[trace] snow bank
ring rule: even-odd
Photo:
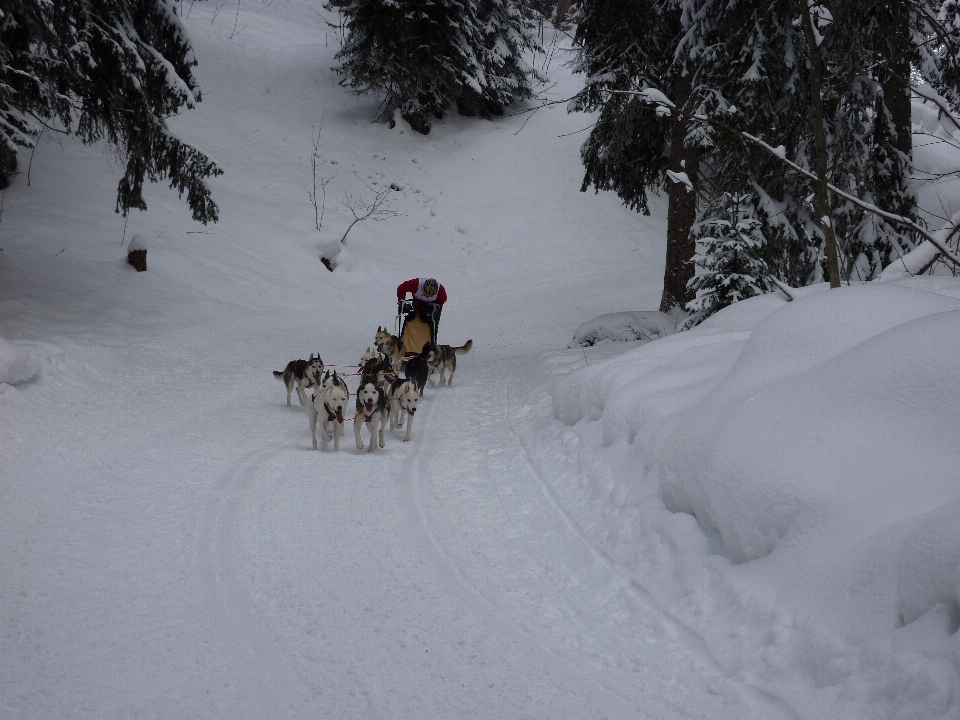
[[[0,337],[0,384],[16,385],[34,379],[39,373],[39,363],[26,350],[15,344]]]
[[[603,340],[628,341],[648,341],[670,335],[676,331],[676,321],[665,313],[653,311],[633,311],[604,314],[582,324],[576,328],[571,346],[589,346]]]
[[[662,526],[650,547],[656,551],[667,534],[673,547],[685,547],[684,592],[715,593],[709,605],[729,605],[730,631],[740,639],[746,612],[785,635],[779,653],[783,673],[801,673],[809,687],[832,686],[839,702],[856,697],[856,708],[873,707],[879,717],[956,717],[960,710],[960,457],[960,280],[912,278],[830,290],[808,289],[792,304],[765,296],[732,305],[693,330],[671,336],[571,372],[555,385],[552,402],[556,415],[578,433],[578,466],[597,468],[631,486],[605,495],[603,513],[625,525],[634,514],[634,530],[618,532],[642,537],[645,523]],[[741,662],[752,655],[769,656],[780,642],[742,637]],[[712,572],[719,572],[725,591],[707,587]],[[695,518],[693,527],[656,517]],[[611,538],[610,555],[624,556]],[[689,533],[700,533],[703,545],[693,542]],[[651,559],[635,558],[638,569]],[[604,496],[599,481],[593,496]]]

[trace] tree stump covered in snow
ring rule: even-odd
[[[127,259],[128,263],[132,266],[139,272],[143,272],[147,270],[147,249],[144,243],[141,235],[134,235],[130,243],[128,250]]]

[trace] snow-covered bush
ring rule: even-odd
[[[632,311],[606,314],[598,316],[578,326],[575,331],[573,340],[570,346],[589,346],[603,340],[626,341],[648,341],[669,335],[676,331],[676,322],[670,315],[657,311]]]
[[[0,384],[17,385],[34,379],[39,374],[39,363],[23,348],[0,337]]]
[[[724,656],[744,672],[784,672],[862,717],[953,717],[960,685],[960,444],[960,363],[960,280],[949,278],[906,278],[827,290],[822,285],[798,290],[794,303],[772,293],[731,305],[693,329],[579,367],[557,383],[553,391],[554,413],[568,425],[574,466],[586,470],[585,493],[597,506],[593,511],[618,530],[596,538],[609,557],[633,558],[634,571],[677,578],[679,598],[691,597],[691,614],[706,600],[731,624],[716,623],[706,632],[720,644],[734,642]],[[743,631],[755,622],[771,629],[764,638]],[[672,552],[669,572],[652,556]],[[609,477],[621,479],[612,491]]]

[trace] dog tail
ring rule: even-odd
[[[472,349],[473,345],[472,339],[469,339],[463,346],[454,348],[455,354],[460,355],[467,354]]]
[[[273,374],[275,378],[279,379],[283,379],[284,372],[282,371],[273,371]]]

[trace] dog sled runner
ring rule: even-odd
[[[402,340],[407,354],[419,354],[426,343],[431,341],[436,342],[436,327],[431,319],[424,317],[423,313],[417,312],[411,300],[405,300],[401,304],[399,313],[396,320],[397,334]]]

